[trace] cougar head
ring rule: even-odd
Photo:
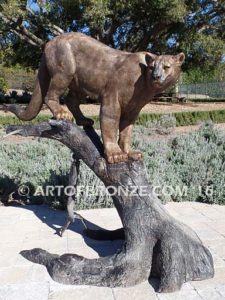
[[[179,77],[181,70],[181,66],[185,59],[185,57],[184,52],[174,56],[172,55],[162,55],[158,56],[151,53],[147,53],[145,57],[145,58],[149,72],[152,85],[157,89],[162,89],[162,90],[175,83]]]

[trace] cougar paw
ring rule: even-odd
[[[58,120],[65,120],[72,121],[73,119],[73,115],[70,113],[66,111],[62,110],[63,111],[60,111],[55,114],[55,118]]]
[[[126,153],[122,152],[117,152],[115,153],[107,155],[106,153],[106,159],[108,163],[113,164],[113,163],[126,162],[128,159],[128,155]]]
[[[135,161],[143,159],[143,156],[141,152],[135,151],[130,151],[128,155],[129,159],[135,160]]]
[[[83,127],[88,126],[92,126],[94,125],[94,121],[92,119],[88,118],[84,118],[80,119],[76,119],[76,124],[79,126],[85,126]]]

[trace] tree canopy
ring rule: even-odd
[[[4,62],[13,63],[17,62],[27,66],[37,67],[42,50],[47,41],[64,32],[75,31],[83,32],[99,40],[112,47],[133,52],[147,50],[154,53],[173,54],[182,51],[186,53],[186,68],[195,68],[200,66],[206,70],[215,69],[220,63],[225,52],[224,42],[225,38],[225,0],[153,0],[149,1],[145,0],[70,0],[0,0],[0,42],[1,46],[0,59]]]

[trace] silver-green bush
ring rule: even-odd
[[[176,117],[171,114],[164,114],[166,115],[162,115],[157,119],[151,121],[147,121],[144,127],[140,125],[135,127],[135,132],[138,133],[149,135],[154,134],[167,135],[171,133],[172,133],[176,126]]]
[[[172,201],[203,201],[201,202],[225,204],[225,193],[224,189],[225,177],[225,136],[223,132],[218,130],[210,123],[202,126],[198,131],[172,138],[164,138],[153,140],[150,133],[140,134],[144,129],[140,127],[136,127],[134,135],[134,140],[133,147],[142,151],[144,155],[147,174],[150,181],[163,202]],[[57,189],[53,195],[46,195],[46,187],[51,186],[66,186],[68,181],[68,177],[71,161],[71,153],[66,147],[54,141],[41,139],[27,142],[15,143],[4,141],[0,144],[0,191],[1,195],[11,195],[11,197],[19,197],[21,193],[17,191],[19,186],[23,184],[29,186],[31,196],[36,190],[36,195],[28,199],[41,198],[52,205],[57,207],[65,205],[66,195],[57,196]],[[104,190],[103,185],[95,175],[82,163],[79,179],[80,190],[76,200],[76,209],[92,208],[97,207],[110,207],[112,204],[110,197],[102,192]],[[45,196],[39,190],[39,186],[43,188]]]
[[[156,190],[163,191],[163,186],[166,191],[159,196],[163,202],[170,201],[200,201],[210,203],[225,204],[225,193],[224,189],[225,185],[225,136],[223,132],[215,128],[211,122],[202,126],[198,131],[183,135],[170,139],[164,139],[146,143],[147,142],[141,140],[135,145],[144,153],[148,177],[154,186],[161,186]]]

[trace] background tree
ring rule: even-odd
[[[117,0],[51,0],[47,1],[23,0],[0,0],[0,30],[1,34],[0,43],[6,49],[4,59],[10,63],[18,62],[22,64],[36,68],[44,45],[47,41],[64,32],[75,31],[82,31],[112,47],[124,50],[133,51],[148,50],[157,53],[176,53],[183,50],[187,55],[186,68],[192,69],[201,65],[203,72],[211,71],[219,66],[224,53],[225,25],[225,1],[192,0],[188,1],[182,0]]]

